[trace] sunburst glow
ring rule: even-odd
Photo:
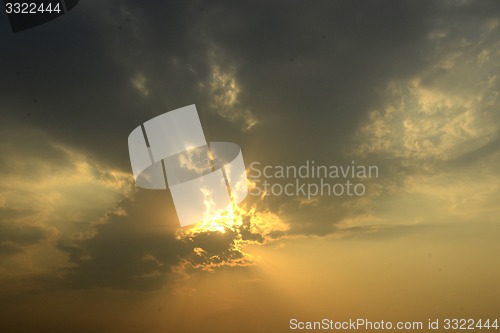
[[[244,246],[251,244],[266,244],[285,233],[288,229],[288,225],[275,214],[269,211],[258,211],[256,203],[249,207],[245,205],[238,206],[234,204],[229,205],[226,209],[214,209],[214,203],[210,191],[203,189],[205,197],[204,203],[206,210],[203,221],[191,227],[179,229],[176,234],[177,239],[193,245],[193,256],[182,263],[183,270],[188,266],[192,268],[199,268],[210,271],[220,266],[248,266],[254,264],[255,260],[250,254],[244,251]],[[223,248],[211,246],[211,240],[224,239],[227,246]]]

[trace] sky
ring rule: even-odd
[[[73,10],[51,22],[13,34],[5,13],[0,14],[0,304],[1,332],[290,332],[290,318],[306,321],[357,319],[404,321],[453,318],[497,318],[499,309],[500,197],[500,1],[445,1],[178,1],[82,0]],[[141,190],[134,184],[126,138],[134,128],[157,115],[195,103],[207,141],[229,141],[241,146],[251,189],[265,181],[249,165],[302,167],[306,162],[329,166],[377,166],[379,177],[358,180],[367,191],[362,196],[334,195],[249,195],[237,210],[238,224],[224,224],[216,230],[201,226],[180,228],[170,191]],[[268,179],[282,185],[296,179]]]

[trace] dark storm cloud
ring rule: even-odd
[[[467,16],[471,20],[493,15],[494,3],[482,2],[460,7],[441,2],[419,1],[327,1],[311,4],[304,2],[249,2],[216,1],[209,3],[172,1],[151,3],[146,6],[133,1],[109,1],[96,3],[83,3],[63,18],[35,29],[14,35],[3,30],[3,47],[0,51],[3,66],[2,95],[2,119],[16,118],[47,130],[58,139],[84,150],[89,154],[125,170],[129,170],[126,146],[126,138],[132,128],[153,116],[180,106],[197,103],[209,139],[237,140],[249,157],[283,161],[296,161],[297,157],[330,160],[346,160],[342,150],[350,140],[361,119],[380,102],[376,89],[390,80],[412,76],[427,65],[429,47],[426,38],[432,29],[445,25],[449,10],[457,17]],[[224,71],[235,67],[234,76],[240,88],[239,108],[251,110],[261,122],[252,133],[242,134],[238,128],[215,116],[209,91],[198,87],[199,83],[210,84],[214,62]],[[145,97],[135,90],[130,82],[138,75],[144,75],[149,94]],[[269,148],[262,152],[262,144]]]
[[[281,160],[295,156],[323,154],[326,145],[331,155],[323,158],[331,159],[350,138],[360,119],[379,102],[375,89],[393,79],[412,76],[427,65],[429,48],[426,37],[432,29],[445,25],[452,15],[454,25],[463,16],[468,22],[494,16],[498,4],[486,1],[459,6],[443,2],[419,1],[333,1],[315,2],[314,6],[305,2],[248,2],[216,1],[208,3],[172,1],[151,3],[146,6],[133,1],[108,1],[97,4],[84,2],[71,12],[58,20],[15,36],[5,29],[2,33],[3,45],[0,54],[2,61],[2,119],[17,118],[48,130],[59,139],[84,149],[89,153],[128,170],[125,139],[131,129],[151,116],[181,106],[197,102],[210,137],[219,132],[237,137],[244,146],[255,147],[265,143],[270,149],[262,154],[266,157],[275,156]],[[210,96],[196,85],[211,81],[211,60],[223,68],[236,67],[234,74],[241,89],[240,102],[242,108],[249,108],[263,121],[254,134],[245,136],[208,114]],[[143,98],[130,83],[138,73],[144,74],[150,94]],[[214,51],[214,61],[207,58]],[[305,133],[315,133],[313,138]]]
[[[144,6],[132,1],[110,1],[97,4],[85,2],[63,17],[46,25],[14,35],[5,29],[2,33],[3,46],[0,52],[2,63],[2,118],[6,121],[15,118],[45,129],[58,139],[85,150],[90,154],[127,170],[126,137],[131,129],[152,116],[180,106],[197,103],[208,125],[207,130],[211,134],[220,131],[242,138],[238,131],[226,130],[224,121],[213,125],[212,116],[204,111],[210,109],[207,92],[197,89],[198,82],[211,82],[211,70],[208,55],[215,49],[215,60],[220,67],[237,66],[236,77],[241,87],[241,106],[250,108],[265,121],[262,129],[249,139],[256,144],[265,142],[282,157],[291,154],[300,154],[325,142],[335,145],[339,137],[353,129],[358,119],[374,101],[373,87],[391,76],[411,74],[421,63],[419,44],[430,28],[426,23],[434,8],[430,3],[387,1],[368,4],[350,1],[317,3],[313,6],[303,2],[290,4],[285,2],[236,4],[232,2],[215,2],[206,5],[196,2],[156,2]],[[145,76],[150,93],[148,97],[143,97],[133,89],[131,81],[139,72]],[[300,133],[316,132],[314,141]],[[280,132],[269,133],[279,125]]]

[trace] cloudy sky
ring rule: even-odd
[[[500,1],[445,1],[179,1],[83,0],[67,14],[46,24],[13,34],[5,14],[0,14],[0,296],[0,330],[7,332],[289,332],[289,319],[307,320],[365,318],[376,320],[424,320],[431,318],[488,318],[499,314],[500,298],[498,255],[500,251],[500,97]],[[241,146],[246,164],[302,166],[307,160],[322,165],[377,165],[379,178],[362,180],[367,192],[362,196],[250,196],[241,204],[240,224],[220,231],[199,227],[181,229],[169,191],[141,190],[134,185],[126,138],[134,128],[159,114],[195,103],[208,141],[231,141]]]

